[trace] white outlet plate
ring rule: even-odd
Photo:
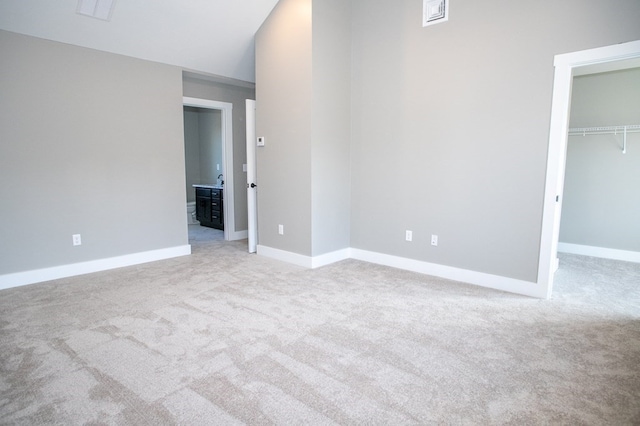
[[[73,244],[74,246],[78,246],[82,244],[81,238],[81,234],[74,234],[73,236],[72,234],[72,238]]]
[[[431,245],[433,246],[437,246],[438,244],[438,236],[436,235],[432,235],[431,238]]]
[[[410,230],[406,230],[406,232],[405,237],[406,241],[412,241],[412,231]]]
[[[278,231],[279,235],[283,235],[284,233],[284,226],[280,224],[279,226],[278,224]]]

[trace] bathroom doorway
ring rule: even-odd
[[[204,185],[221,188],[222,196],[222,215],[224,224],[222,234],[223,240],[230,240],[234,234],[233,166],[232,149],[233,144],[232,133],[232,104],[228,103],[195,98],[183,97],[183,104],[185,143],[185,163],[187,215],[186,222],[193,225],[196,196],[196,188],[192,185]],[[220,231],[211,228],[210,233],[219,232],[212,238],[219,238]]]

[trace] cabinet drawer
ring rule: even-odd
[[[222,195],[223,191],[219,189],[211,189],[211,197],[214,198],[222,198]]]
[[[222,225],[223,221],[222,220],[222,213],[220,212],[212,211],[211,216],[211,222],[217,225]]]
[[[211,195],[211,189],[207,188],[203,188],[197,187],[196,190],[196,196],[199,197],[210,197]]]
[[[221,201],[214,199],[212,199],[211,202],[211,210],[214,211],[221,211],[222,204]]]

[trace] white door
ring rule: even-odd
[[[255,100],[246,100],[246,141],[247,163],[247,197],[248,219],[248,249],[249,253],[255,253],[257,250],[257,197],[256,174],[256,141],[255,118]]]

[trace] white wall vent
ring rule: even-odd
[[[107,21],[111,20],[111,17],[115,0],[78,0],[77,13],[83,15],[88,16]]]
[[[449,0],[423,0],[423,27],[447,21],[449,14]]]

